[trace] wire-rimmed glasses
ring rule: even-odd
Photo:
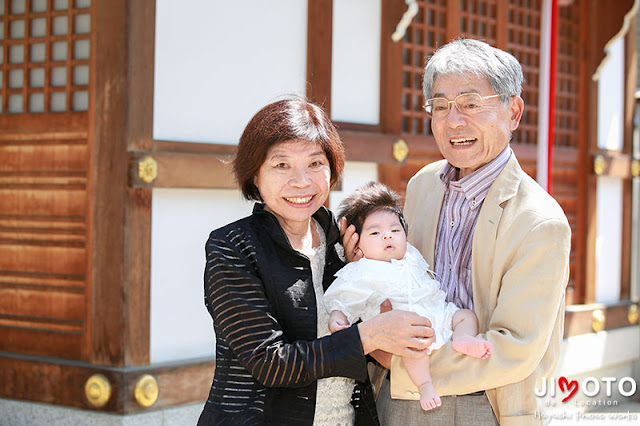
[[[477,93],[464,93],[459,95],[453,100],[449,100],[443,97],[430,98],[424,103],[423,107],[429,116],[438,118],[447,116],[453,103],[461,113],[472,115],[481,111],[485,100],[501,96],[504,96],[500,94],[486,96],[482,96]]]

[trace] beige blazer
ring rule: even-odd
[[[565,290],[568,281],[571,232],[567,219],[557,202],[523,171],[513,153],[507,164],[491,187],[481,208],[473,237],[472,256],[472,271],[474,308],[479,321],[480,337],[493,343],[492,356],[485,361],[453,352],[450,343],[430,355],[431,371],[435,388],[442,395],[459,395],[485,390],[498,420],[503,425],[526,425],[542,423],[534,389],[537,378],[551,374],[557,365],[563,332]],[[409,241],[420,250],[429,264],[433,265],[437,226],[445,188],[438,175],[446,162],[440,161],[426,166],[410,180],[407,190],[405,214],[409,229]],[[400,358],[394,356],[392,361],[391,392],[393,398],[417,399],[416,389],[402,366]]]

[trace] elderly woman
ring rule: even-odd
[[[245,198],[257,201],[251,215],[212,232],[206,245],[205,304],[213,319],[216,338],[216,369],[209,397],[199,421],[198,425],[243,424],[277,424],[376,425],[378,421],[370,385],[368,381],[365,355],[378,349],[415,358],[425,356],[433,334],[428,320],[413,313],[398,311],[388,312],[333,334],[328,333],[328,314],[322,300],[324,292],[334,279],[334,273],[345,265],[336,252],[340,232],[331,213],[323,207],[331,188],[340,178],[344,163],[343,147],[336,130],[322,109],[301,99],[280,100],[266,106],[251,119],[241,137],[233,165],[235,175]]]

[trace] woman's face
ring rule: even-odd
[[[294,226],[299,223],[307,224],[311,217],[323,204],[329,195],[331,175],[329,162],[322,148],[318,143],[301,140],[292,140],[277,144],[270,148],[263,163],[254,179],[254,183],[267,207],[274,213],[283,227]]]

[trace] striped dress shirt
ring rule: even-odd
[[[440,281],[442,290],[447,294],[446,300],[461,308],[473,309],[473,294],[471,269],[472,265],[472,248],[473,236],[478,215],[483,202],[491,186],[507,163],[512,153],[511,147],[507,147],[494,159],[471,174],[461,179],[456,181],[459,170],[447,162],[440,174],[440,178],[445,186],[445,192],[439,219],[434,260],[434,268],[437,277]]]

